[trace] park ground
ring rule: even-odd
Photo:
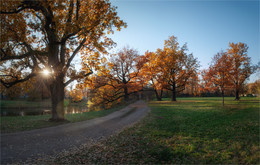
[[[160,101],[154,101],[147,103],[151,109],[149,114],[140,122],[134,126],[125,130],[118,134],[108,138],[91,146],[87,146],[73,151],[60,154],[48,160],[41,160],[48,163],[67,164],[80,164],[84,163],[99,164],[112,164],[117,163],[140,164],[239,164],[260,164],[259,129],[259,98],[248,98],[244,97],[239,101],[234,101],[234,98],[226,98],[225,106],[223,107],[221,103],[221,98],[178,98],[178,102],[172,102],[168,100]]]

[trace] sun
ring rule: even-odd
[[[50,75],[50,74],[49,70],[45,69],[44,71],[43,69],[43,74],[46,76]]]

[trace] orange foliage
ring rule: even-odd
[[[239,100],[239,97],[240,89],[245,81],[253,72],[252,67],[250,63],[250,57],[248,57],[247,52],[248,48],[247,44],[239,42],[240,43],[230,43],[227,52],[229,55],[232,64],[230,69],[230,73],[229,75],[232,83],[235,89],[236,100]]]
[[[116,10],[108,0],[39,0],[35,1],[21,0],[15,1],[0,1],[1,11],[1,66],[5,65],[11,67],[8,62],[13,61],[16,66],[29,73],[23,72],[16,74],[16,78],[13,82],[7,81],[1,78],[1,82],[5,87],[10,87],[18,83],[24,82],[36,76],[44,69],[52,70],[52,75],[48,80],[48,86],[50,86],[52,105],[52,120],[64,120],[64,107],[62,103],[64,100],[64,88],[74,80],[80,81],[83,78],[92,74],[94,69],[100,69],[99,65],[101,60],[100,53],[107,53],[106,49],[114,46],[114,42],[105,35],[109,33],[113,33],[115,29],[120,31],[122,27],[126,27],[126,23],[121,20],[118,16]],[[76,68],[72,61],[78,54],[82,54],[82,63],[84,70],[77,72]]]
[[[143,66],[145,59],[143,56],[139,56],[136,50],[127,48],[124,48],[111,58],[107,63],[103,65],[101,71],[100,69],[96,76],[92,76],[92,79],[88,79],[88,81],[85,81],[85,84],[92,88],[92,98],[91,102],[98,104],[104,104],[104,106],[110,106],[113,104],[120,102],[123,97],[126,102],[129,101],[129,96],[132,94],[142,90],[143,85],[145,85],[145,81],[143,79],[140,75],[140,71]]]
[[[223,100],[223,106],[224,104],[224,92],[226,88],[230,88],[231,84],[230,77],[230,71],[232,63],[230,56],[228,56],[228,54],[222,51],[221,53],[216,54],[212,60],[212,63],[207,71],[204,71],[203,78],[206,83],[205,82],[206,88],[206,89],[210,88],[213,90],[215,90],[219,88],[222,94]]]
[[[180,47],[176,37],[172,35],[169,39],[165,41],[164,48],[163,50],[157,49],[157,53],[159,57],[158,66],[162,73],[162,79],[166,85],[164,87],[169,90],[172,91],[172,101],[176,101],[176,94],[184,90],[186,85],[188,84],[188,81],[192,76],[197,74],[197,70],[199,66],[199,65],[196,58],[194,58],[192,54],[188,54],[186,53],[187,49],[187,45],[185,44],[181,47]]]

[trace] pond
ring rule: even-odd
[[[17,107],[19,108],[1,108],[1,116],[21,116],[34,115],[38,115],[51,114],[51,108],[44,108],[40,107],[34,108],[29,107],[25,108],[26,107],[21,108]],[[90,110],[86,107],[72,106],[67,106],[69,107],[65,107],[65,114],[69,114],[80,113],[87,112]]]

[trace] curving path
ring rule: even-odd
[[[89,143],[92,140],[97,140],[101,137],[107,137],[135,123],[145,116],[149,110],[149,108],[144,101],[138,101],[118,111],[112,113],[104,117],[94,119],[81,122],[73,123],[66,124],[58,126],[28,131],[13,133],[1,134],[1,164],[5,164],[13,162],[21,161],[25,161],[29,158],[36,158],[42,155],[54,155],[62,151],[71,149],[74,147],[79,147],[80,145]]]

